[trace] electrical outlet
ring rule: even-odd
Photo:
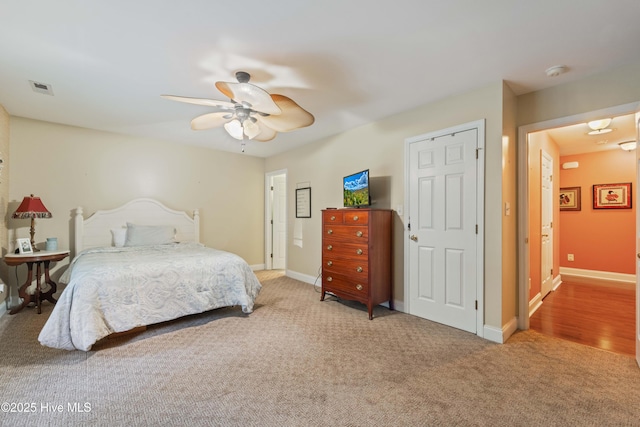
[[[569,254],[567,255],[568,261],[574,261],[574,254]]]

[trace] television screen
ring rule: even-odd
[[[343,178],[343,183],[344,207],[370,206],[369,181],[369,170],[365,170],[348,176]]]

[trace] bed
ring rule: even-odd
[[[240,257],[231,253],[206,247],[199,243],[199,214],[197,210],[191,216],[183,212],[173,210],[152,199],[136,199],[117,209],[98,211],[85,220],[82,208],[76,209],[74,224],[75,256],[59,281],[67,284],[38,338],[42,345],[59,349],[88,351],[99,340],[109,335],[222,307],[239,306],[245,314],[251,313],[261,286],[249,265]]]

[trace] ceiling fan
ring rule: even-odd
[[[230,135],[239,140],[244,140],[245,136],[249,139],[260,141],[269,141],[275,138],[278,132],[287,132],[308,126],[314,123],[314,116],[301,107],[291,99],[283,95],[269,93],[257,86],[249,83],[250,75],[246,72],[240,71],[236,73],[237,82],[216,82],[215,86],[223,94],[229,98],[231,102],[208,99],[185,97],[169,95],[160,95],[165,99],[194,104],[214,107],[222,111],[204,114],[195,118],[191,121],[191,129],[196,130],[203,130],[223,126]]]

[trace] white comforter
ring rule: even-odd
[[[114,332],[119,332],[217,308],[239,305],[246,314],[252,312],[255,299],[261,289],[261,285],[247,263],[237,255],[191,243],[181,243],[155,246],[89,249],[80,253],[72,262],[60,281],[67,284],[38,338],[41,344],[50,347],[71,350],[77,349],[87,351],[98,340]]]

